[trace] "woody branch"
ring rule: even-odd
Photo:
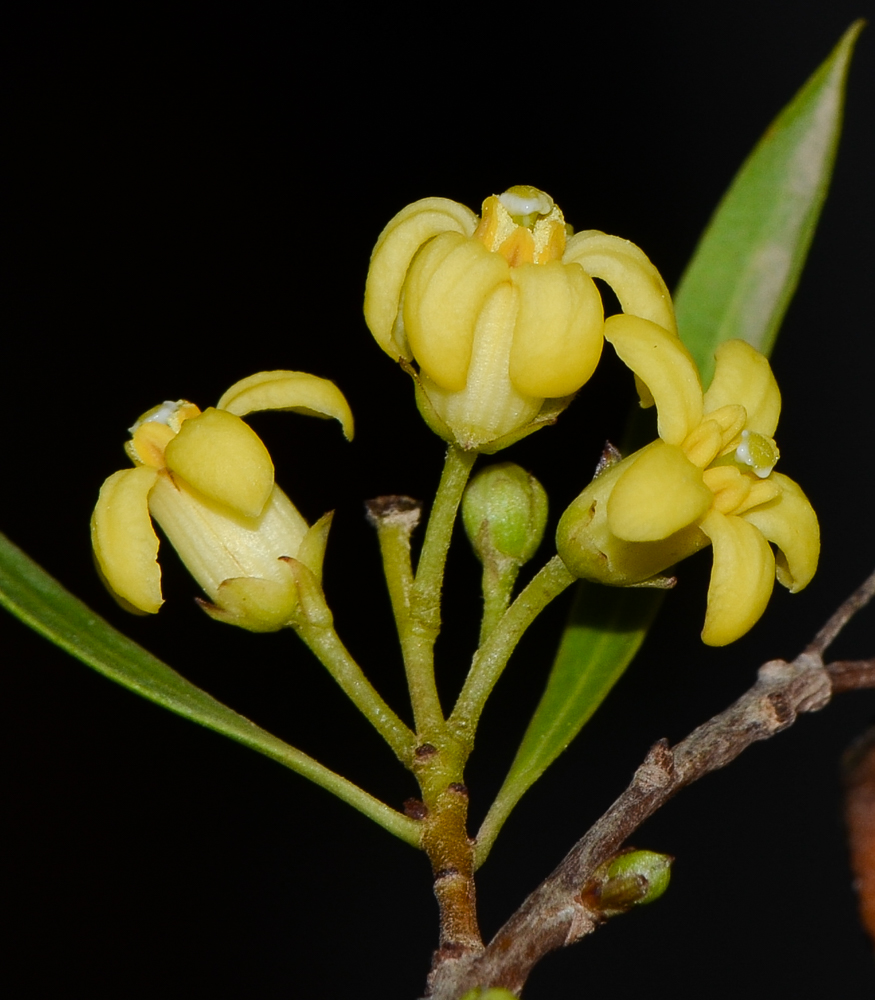
[[[845,600],[800,655],[790,662],[775,659],[760,666],[756,683],[729,708],[703,724],[672,748],[664,738],[653,745],[626,790],[573,848],[549,877],[523,903],[482,952],[437,965],[429,979],[429,1000],[455,1000],[474,986],[502,986],[518,994],[533,968],[547,953],[573,943],[595,930],[604,919],[586,893],[597,868],[610,859],[637,828],[683,788],[731,762],[752,744],[788,729],[800,714],[823,709],[838,692],[875,687],[875,658],[824,663],[823,655],[851,617],[875,596],[875,572]]]

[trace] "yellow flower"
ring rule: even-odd
[[[300,372],[276,371],[257,374],[233,384],[215,407],[202,412],[189,401],[166,402],[142,415],[130,430],[132,437],[124,446],[135,467],[114,474],[104,482],[91,522],[92,543],[99,569],[110,591],[130,610],[155,614],[163,603],[157,538],[150,521],[154,519],[213,603],[200,602],[209,615],[254,631],[272,631],[287,625],[297,602],[296,587],[288,558],[298,559],[319,578],[328,525],[327,516],[311,528],[274,481],[274,467],[264,444],[240,417],[255,410],[280,409],[340,420],[347,439],[353,437],[353,417],[343,395],[332,382]]]
[[[365,295],[365,318],[379,346],[415,376],[418,407],[431,428],[446,440],[468,449],[494,452],[555,419],[594,372],[602,350],[604,319],[601,297],[592,279],[602,278],[614,289],[624,311],[676,331],[670,296],[657,270],[633,243],[592,230],[568,237],[564,217],[548,195],[532,187],[516,187],[484,201],[480,219],[465,206],[443,198],[427,198],[407,206],[385,227],[373,251]]]
[[[708,645],[725,645],[747,632],[764,612],[776,579],[793,593],[805,588],[815,572],[819,554],[819,529],[816,515],[797,483],[772,469],[780,456],[772,438],[780,412],[780,394],[767,359],[742,340],[730,341],[719,346],[714,381],[704,395],[694,361],[679,340],[654,324],[634,317],[616,316],[607,322],[605,336],[638,378],[643,404],[657,403],[659,439],[625,460],[608,465],[563,514],[557,534],[557,549],[573,574],[612,585],[634,585],[647,581],[709,543],[714,551],[703,639]],[[777,547],[777,559],[769,544]]]

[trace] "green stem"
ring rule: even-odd
[[[417,741],[414,734],[380,696],[344,645],[335,631],[329,610],[320,591],[313,590],[306,595],[306,613],[292,623],[295,631],[326,668],[344,692],[386,741],[404,765],[410,767]]]
[[[433,650],[441,625],[440,610],[441,592],[446,559],[458,507],[477,454],[451,446],[448,450],[444,468],[430,516],[415,578],[406,600],[393,600],[418,737],[421,742],[435,742],[445,731],[445,722],[436,687]],[[402,591],[401,581],[389,581],[390,591]],[[403,569],[388,571],[404,573]]]
[[[439,629],[440,621],[440,597],[446,559],[456,515],[463,492],[478,454],[450,446],[447,452],[444,469],[432,509],[417,569],[413,595],[418,615],[424,620],[427,616]]]
[[[484,608],[478,645],[482,647],[500,621],[509,606],[514,586],[520,570],[519,562],[497,557],[493,561],[484,562],[482,578],[482,589],[484,600]]]
[[[486,701],[499,678],[520,638],[538,615],[551,601],[573,583],[575,579],[558,556],[554,556],[538,573],[516,599],[475,656],[472,666],[449,721],[450,726],[460,739],[470,744],[473,740],[473,734]]]
[[[377,529],[384,569],[398,635],[400,640],[416,730],[421,741],[433,739],[436,732],[444,723],[432,667],[431,652],[437,631],[427,628],[411,614],[413,583],[410,549],[410,536],[419,519],[419,505],[413,506],[407,498],[393,497],[370,502],[368,506],[369,519]]]

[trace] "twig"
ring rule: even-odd
[[[875,570],[849,598],[847,598],[819,631],[804,652],[822,657],[826,650],[857,611],[869,603],[875,593]]]
[[[836,661],[827,665],[826,669],[830,676],[833,694],[841,693],[853,690],[875,687],[875,658],[869,660],[847,661]]]
[[[760,666],[756,683],[729,708],[699,727],[673,748],[663,739],[652,746],[628,787],[552,873],[528,898],[481,953],[450,959],[435,968],[430,976],[428,997],[432,1000],[455,1000],[474,986],[502,986],[518,994],[535,965],[549,952],[573,943],[597,928],[604,918],[593,906],[587,888],[599,866],[608,861],[639,826],[684,787],[731,762],[753,743],[775,735],[791,726],[799,714],[823,709],[835,693],[875,686],[875,659],[823,664],[822,655],[851,617],[875,596],[875,573],[837,609],[805,650],[791,663],[775,659]]]

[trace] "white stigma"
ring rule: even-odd
[[[527,216],[535,214],[543,216],[549,214],[554,204],[550,196],[543,192],[532,189],[533,194],[525,196],[512,191],[507,191],[499,196],[499,200],[511,216]]]
[[[743,430],[742,435],[742,441],[736,450],[735,457],[738,462],[747,466],[760,478],[768,478],[775,466],[779,457],[777,450],[765,436],[757,433],[751,434],[750,430]]]
[[[178,410],[186,403],[183,399],[176,401],[166,401],[157,407],[146,416],[135,423],[132,427],[128,428],[128,432],[132,434],[143,424],[151,422],[155,422],[169,425],[169,421]]]

